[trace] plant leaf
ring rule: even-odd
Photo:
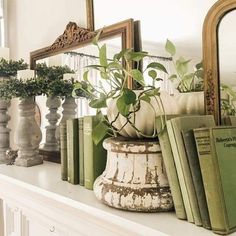
[[[92,135],[93,141],[95,144],[96,145],[105,137],[109,129],[109,128],[104,122],[100,122],[99,124],[95,126],[92,132]]]
[[[101,94],[100,98],[91,100],[89,104],[90,107],[98,109],[101,108],[107,107],[106,103],[106,99],[107,99],[105,94]]]
[[[98,45],[98,41],[103,30],[102,28],[101,31],[100,29],[94,38],[93,37],[92,44],[93,44],[97,46]]]
[[[118,98],[116,104],[117,107],[119,112],[120,112],[120,114],[126,117],[128,116],[130,108],[130,105],[126,105],[125,101],[123,96],[122,96]]]
[[[147,67],[147,68],[151,68],[156,69],[165,73],[168,74],[168,73],[165,67],[160,63],[156,62],[154,62],[150,63]]]
[[[139,83],[140,85],[145,86],[144,77],[143,79],[143,74],[137,69],[133,69],[130,71],[130,75],[134,78],[133,79]]]
[[[148,103],[152,102],[151,101],[150,97],[145,95],[139,98],[139,99],[144,101]]]
[[[175,46],[171,41],[167,39],[165,47],[165,50],[172,56],[174,56],[176,54],[176,50]]]
[[[202,61],[198,63],[195,65],[195,66],[197,70],[202,69],[203,68],[203,64]]]
[[[108,65],[107,60],[106,45],[105,43],[100,49],[99,52],[99,57],[101,66],[106,67]]]
[[[124,91],[123,95],[122,96],[126,105],[133,104],[136,102],[136,96],[135,92],[129,89],[125,88]]]
[[[154,80],[155,80],[157,76],[157,72],[154,70],[150,70],[148,73],[149,76]]]
[[[89,71],[88,70],[84,72],[83,76],[83,80],[88,81],[88,75]]]
[[[169,80],[173,82],[173,81],[177,79],[177,75],[176,74],[172,74],[169,78]]]
[[[129,51],[131,52],[127,52],[126,57],[127,55],[128,60],[136,61],[137,62],[141,60],[149,54],[146,52],[137,52]]]

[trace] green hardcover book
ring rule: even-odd
[[[173,155],[177,173],[178,178],[182,195],[184,206],[186,212],[187,220],[192,223],[194,222],[194,220],[191,207],[185,182],[184,177],[184,173],[183,173],[180,161],[179,155],[175,138],[173,131],[173,128],[170,120],[167,120],[166,124],[167,130],[168,135],[170,140],[171,148]]]
[[[84,119],[84,177],[85,187],[88,189],[92,190],[93,188],[93,184],[95,180],[105,169],[107,153],[106,152],[102,145],[103,139],[99,144],[95,145],[93,142],[92,137],[92,131],[93,129],[98,123],[96,116],[85,116]]]
[[[204,188],[203,183],[198,156],[195,140],[193,130],[188,130],[184,131],[183,129],[182,134],[183,138],[187,157],[192,177],[195,190],[199,208],[203,227],[209,229],[211,229],[210,219],[207,204]]]
[[[83,122],[83,118],[81,118],[83,117],[79,118],[79,184],[82,186],[84,186],[84,139]]]
[[[213,116],[204,116],[196,115],[192,116],[187,116],[170,119],[176,144],[177,152],[173,152],[175,162],[178,161],[178,167],[176,164],[178,176],[183,175],[180,181],[180,185],[185,185],[186,190],[188,194],[186,196],[186,192],[182,193],[183,197],[189,199],[185,201],[190,204],[191,213],[192,211],[193,220],[196,225],[201,226],[202,222],[199,208],[197,200],[196,193],[194,188],[193,181],[185,150],[181,131],[183,130],[196,128],[203,127],[210,127],[215,125]],[[188,212],[186,208],[187,218],[189,220],[188,216]],[[189,204],[188,209],[189,211]]]
[[[68,170],[67,163],[67,134],[66,123],[61,123],[59,129],[60,127],[60,146],[61,164],[61,176],[62,180],[67,181],[68,177],[68,175],[67,168]]]
[[[156,124],[157,132],[159,132],[158,137],[160,144],[162,152],[164,164],[165,166],[168,179],[175,208],[176,216],[180,219],[186,219],[186,212],[185,210],[182,196],[179,182],[175,165],[169,137],[167,131],[167,129],[165,123],[163,123],[163,118],[164,117],[160,116],[156,118]],[[175,117],[173,116],[167,116],[166,119],[169,119]]]
[[[67,147],[68,167],[68,182],[74,184],[79,184],[79,149],[78,130],[78,119],[70,119],[66,121],[67,127]]]
[[[212,228],[215,233],[224,234],[230,233],[236,230],[236,206],[235,202],[236,196],[236,173],[235,169],[236,163],[236,127],[214,127],[207,129],[194,129],[194,133],[196,141],[200,164],[207,201],[210,217]]]

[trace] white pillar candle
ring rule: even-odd
[[[69,81],[73,78],[74,80],[76,76],[74,73],[67,73],[63,74],[63,80]]]
[[[5,47],[0,47],[0,58],[4,58],[5,60],[9,60],[9,48]]]
[[[20,79],[18,80],[23,79],[21,80],[25,81],[27,80],[35,77],[35,72],[34,70],[26,69],[25,70],[21,70],[17,71],[17,79]]]

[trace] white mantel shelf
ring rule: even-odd
[[[34,208],[33,203],[35,201],[41,201],[40,208],[46,207],[49,204],[56,209],[62,208],[64,212],[70,211],[74,216],[79,215],[83,215],[84,219],[93,222],[94,219],[99,219],[105,228],[108,227],[114,227],[114,232],[120,232],[113,235],[127,235],[164,236],[168,235],[175,236],[180,236],[184,235],[189,236],[205,236],[214,235],[211,231],[198,227],[193,224],[183,221],[177,219],[174,212],[168,213],[136,213],[123,211],[111,208],[103,204],[96,199],[92,191],[90,191],[78,185],[72,185],[60,179],[60,165],[58,164],[48,162],[44,162],[44,164],[38,166],[26,168],[22,167],[2,165],[0,167],[0,198],[6,199],[11,198],[14,200],[14,195],[21,201],[21,196],[23,200],[27,200],[26,204]],[[31,197],[31,200],[26,199],[25,195]],[[60,214],[58,218],[62,217]],[[235,233],[231,235],[236,235]]]

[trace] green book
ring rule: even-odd
[[[61,164],[61,176],[62,180],[67,181],[68,177],[68,175],[67,168],[68,170],[67,163],[67,134],[66,123],[61,123],[59,128],[60,130],[60,146]]]
[[[177,117],[170,120],[171,125],[174,138],[173,138],[173,144],[171,140],[171,145],[173,152],[174,158],[181,187],[182,194],[186,211],[188,221],[193,222],[200,227],[202,225],[202,221],[195,191],[189,165],[186,154],[184,145],[181,131],[183,130],[196,128],[203,127],[210,127],[215,125],[213,116],[205,116],[195,115],[193,116],[189,116]]]
[[[186,219],[186,212],[185,210],[182,196],[179,182],[177,174],[176,168],[172,151],[170,141],[165,123],[164,118],[163,116],[160,116],[156,118],[156,128],[158,133],[159,131],[158,137],[162,153],[164,163],[170,187],[173,200],[175,208],[176,216],[180,219]],[[166,119],[174,118],[174,114],[173,116],[167,116]]]
[[[99,143],[96,146],[93,142],[92,137],[92,131],[94,127],[98,124],[98,121],[96,116],[85,116],[84,119],[84,176],[85,188],[92,190],[93,188],[93,184],[96,178],[105,170],[106,160],[107,155],[106,150],[102,147],[103,140]]]
[[[67,147],[68,167],[68,182],[74,184],[79,184],[79,149],[78,130],[78,119],[70,119],[66,121],[67,127]]]
[[[83,122],[83,117],[82,117],[78,119],[79,123],[78,125],[79,127],[79,184],[82,186],[84,186],[84,139]]]
[[[232,126],[236,126],[236,116],[224,116],[222,119],[222,123],[223,125]]]
[[[215,233],[224,234],[230,233],[236,230],[236,206],[235,202],[236,196],[236,172],[235,168],[236,164],[236,127],[221,127],[217,127],[201,129],[194,129],[194,135],[196,140],[199,159],[207,201],[212,228]]]
[[[184,131],[183,129],[182,134],[185,148],[190,170],[192,177],[195,190],[201,217],[203,227],[209,229],[211,229],[210,219],[209,214],[203,183],[198,156],[195,140],[193,130],[188,130]]]

